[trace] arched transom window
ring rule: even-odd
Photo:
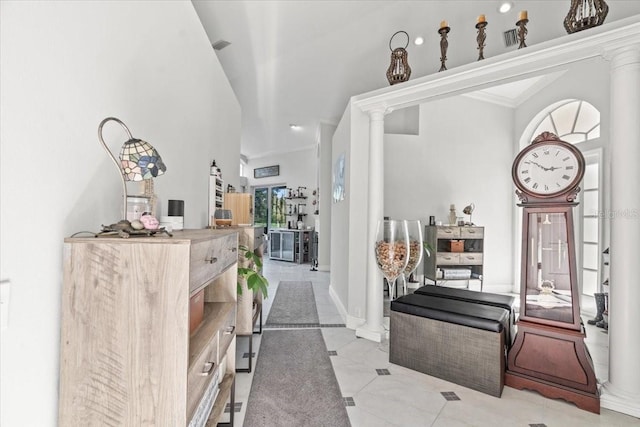
[[[574,144],[600,137],[600,113],[594,106],[587,102],[582,100],[567,100],[551,111],[545,116],[536,129],[533,135],[538,135],[544,131],[549,131],[555,133],[560,139]]]

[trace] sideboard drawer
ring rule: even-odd
[[[460,236],[460,227],[452,226],[438,226],[437,229],[437,236],[435,236],[439,239],[446,239],[451,238],[449,239],[459,238]]]
[[[191,293],[220,274],[228,267],[237,261],[238,254],[237,249],[237,233],[232,233],[201,242],[195,243],[191,246],[190,263],[190,270],[189,289]]]
[[[466,227],[466,226],[460,228],[460,237],[464,239],[482,239],[484,236],[484,227]]]
[[[443,252],[439,252],[436,256],[436,265],[456,265],[460,264],[460,255],[462,254],[457,253]]]
[[[208,344],[190,367],[187,374],[187,388],[188,392],[187,407],[187,415],[191,416],[197,405],[204,391],[205,387],[213,376],[218,366],[218,342],[219,336],[216,332]]]
[[[460,256],[460,264],[467,265],[482,265],[483,263],[483,253],[471,253],[467,252],[465,253],[461,253]]]
[[[217,362],[221,363],[226,353],[226,351],[235,336],[236,328],[236,309],[234,306],[234,310],[230,310],[221,327],[219,331],[219,346]]]

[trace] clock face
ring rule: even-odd
[[[533,144],[522,150],[514,162],[513,175],[516,186],[522,191],[543,197],[551,197],[577,186],[584,173],[582,157],[578,150],[572,146],[562,142],[541,142]]]

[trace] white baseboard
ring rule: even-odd
[[[347,328],[355,330],[361,326],[366,322],[366,319],[353,316],[349,315],[347,315],[346,320],[346,326]]]
[[[640,395],[631,395],[620,391],[607,382],[606,381],[601,389],[600,401],[601,407],[629,415],[635,417],[640,418]]]
[[[339,298],[332,285],[330,285],[329,288],[329,294],[337,309],[339,314],[343,320],[344,323],[348,325],[348,316],[349,318],[347,311]]]

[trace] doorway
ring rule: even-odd
[[[285,197],[287,190],[286,185],[280,185],[276,186],[254,187],[254,224],[257,226],[263,226],[267,235],[270,229],[286,228],[286,218],[285,207],[286,209]]]

